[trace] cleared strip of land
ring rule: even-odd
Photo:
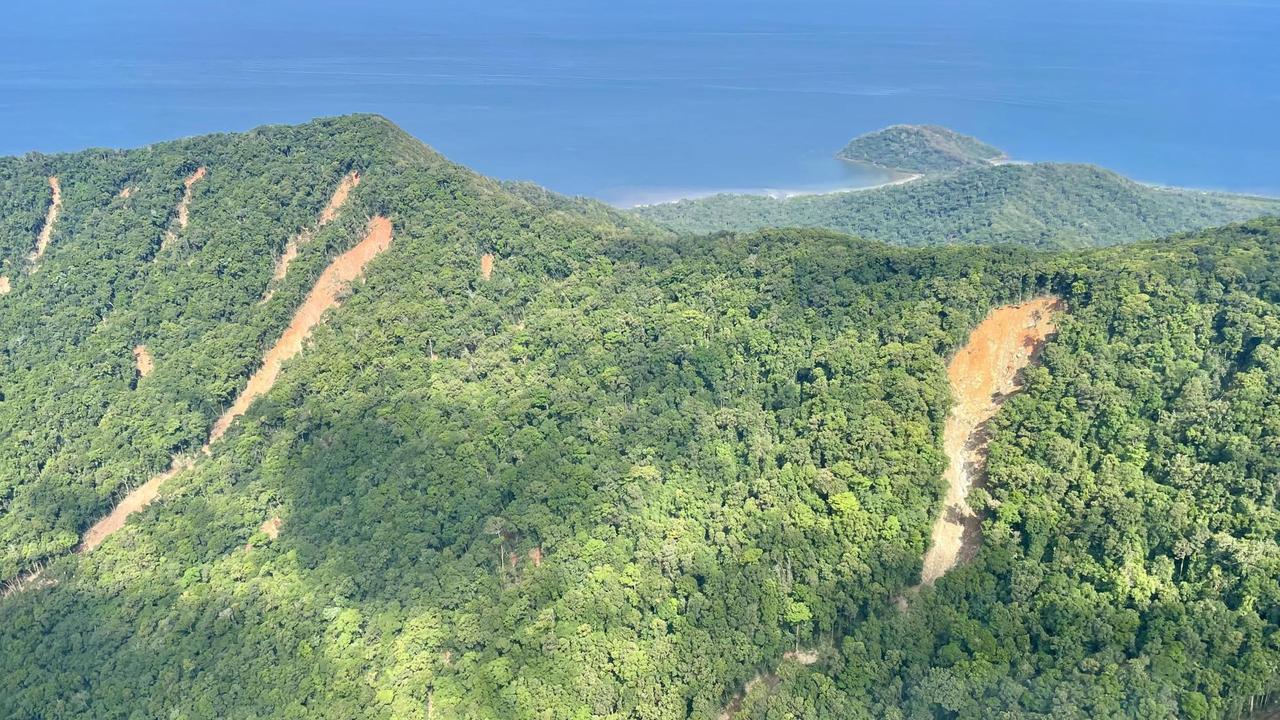
[[[35,247],[26,259],[33,265],[29,271],[33,272],[46,251],[51,240],[53,229],[60,212],[62,203],[62,195],[60,183],[56,176],[51,176],[47,179],[51,189],[51,201],[46,213],[45,219],[37,238]]]
[[[289,265],[298,253],[300,246],[310,241],[314,236],[315,232],[335,219],[341,209],[345,204],[350,193],[361,181],[361,177],[358,172],[352,171],[343,177],[318,219],[314,229],[302,232],[290,239],[276,265],[273,275],[273,280],[278,281],[286,277]]]
[[[178,205],[175,227],[167,230],[161,246],[162,250],[170,246],[176,238],[177,232],[183,230],[188,226],[190,217],[190,205],[193,194],[193,186],[207,175],[207,168],[201,166],[184,180],[184,194]]]
[[[987,424],[1004,401],[1021,390],[1021,371],[1036,360],[1042,347],[1055,330],[1054,313],[1063,309],[1059,298],[1045,296],[1022,304],[1005,306],[994,310],[973,330],[967,343],[955,355],[948,365],[948,376],[955,402],[945,423],[944,444],[949,463],[945,475],[947,490],[942,513],[933,526],[931,544],[924,558],[921,585],[931,585],[962,560],[972,556],[978,546],[981,520],[965,501],[970,489],[984,480],[987,451]]]
[[[220,439],[234,420],[245,412],[252,403],[274,385],[283,363],[302,350],[304,342],[327,310],[338,305],[340,291],[351,281],[362,274],[366,264],[388,247],[392,239],[392,225],[386,217],[375,217],[371,222],[365,237],[361,242],[334,260],[324,271],[295,314],[291,322],[274,346],[265,354],[262,364],[233,403],[214,424],[209,440],[210,445]]]
[[[247,384],[230,407],[216,421],[203,451],[208,454],[210,445],[222,437],[233,422],[248,409],[253,402],[271,389],[279,375],[283,363],[300,352],[315,326],[321,322],[325,313],[339,304],[340,294],[350,282],[361,276],[368,262],[388,248],[392,240],[392,225],[389,219],[380,216],[372,219],[365,237],[355,246],[332,261],[323,272],[279,339],[265,355],[261,367],[252,374]],[[83,536],[78,552],[90,552],[123,526],[129,516],[149,505],[156,497],[161,486],[171,478],[196,464],[194,458],[180,456],[174,458],[169,469],[153,477],[144,484],[128,493],[108,515],[93,525]]]

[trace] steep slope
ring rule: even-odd
[[[996,309],[977,326],[949,363],[947,373],[954,401],[944,427],[943,439],[948,458],[947,470],[944,476],[947,488],[940,514],[934,524],[928,552],[924,555],[921,583],[930,586],[964,558],[976,553],[980,520],[966,502],[969,492],[984,481],[986,457],[986,427],[1002,403],[1021,389],[1020,375],[1035,358],[1054,329],[1053,314],[1061,310],[1061,302],[1051,296]]]
[[[744,231],[766,227],[822,227],[902,245],[928,245],[958,243],[1012,243],[1035,247],[1058,248],[1112,245],[1280,213],[1280,200],[1144,186],[1100,168],[1080,165],[1036,164],[978,168],[956,174],[868,190],[777,199],[763,196],[728,195],[636,208],[634,214],[680,232]]]
[[[837,158],[852,162],[867,164],[898,172],[914,174],[940,174],[993,164],[1005,159],[1003,152],[972,137],[935,125],[895,125],[853,139],[837,154]]]
[[[970,564],[959,566],[914,600],[906,614],[890,607],[870,608],[844,639],[840,669],[830,674],[791,672],[769,696],[748,699],[737,717],[989,717],[1040,718],[1246,717],[1276,690],[1280,511],[1275,484],[1280,332],[1276,279],[1280,278],[1280,222],[1267,220],[1186,237],[1055,259],[1070,312],[1059,316],[1058,335],[1045,349],[1040,366],[1026,371],[1024,390],[1003,405],[991,424],[986,488],[970,495],[970,503],[986,514],[982,546]]]
[[[389,247],[392,240],[392,225],[387,218],[379,216],[372,219],[363,240],[335,259],[326,268],[295,313],[289,325],[279,339],[264,356],[262,364],[254,373],[229,409],[220,416],[210,431],[209,444],[218,441],[234,421],[275,384],[284,363],[299,353],[324,314],[338,305],[340,293],[348,289],[349,284],[363,273],[365,267],[370,261]],[[321,222],[326,223],[331,218],[322,217]]]
[[[31,266],[29,271],[34,271],[46,251],[51,240],[53,231],[61,209],[62,195],[60,183],[57,177],[51,175],[48,180],[51,192],[51,197],[46,215],[41,227],[35,246],[27,259]]]
[[[28,157],[0,164],[4,186],[26,191],[4,196],[13,215],[0,217],[6,266],[23,267],[39,220],[48,208],[48,176],[58,176],[65,196],[58,220],[60,242],[46,251],[40,273],[11,275],[12,290],[0,303],[0,335],[6,344],[0,363],[0,577],[11,578],[38,561],[70,550],[91,521],[104,514],[120,495],[168,466],[171,455],[202,445],[214,421],[281,330],[328,258],[356,241],[371,210],[365,205],[325,227],[297,260],[288,280],[271,285],[272,261],[296,228],[314,226],[338,181],[360,163],[378,163],[393,175],[398,162],[444,162],[382,120],[347,118],[292,128],[265,128],[238,136],[213,136],[155,145],[142,150]],[[197,212],[188,213],[181,247],[156,255],[174,215],[171,189],[194,177],[191,166],[207,168]],[[155,372],[139,373],[132,353],[145,344]],[[258,308],[256,301],[268,287],[276,287],[278,302]],[[129,198],[120,197],[121,187],[136,188]]]
[[[794,230],[695,238],[667,236],[598,204],[483,179],[440,158],[378,118],[355,117],[175,143],[131,166],[115,157],[73,183],[69,158],[30,158],[15,187],[58,173],[70,197],[46,269],[77,266],[103,242],[134,280],[89,279],[110,289],[105,314],[61,315],[59,333],[8,335],[1,407],[19,430],[43,389],[28,374],[52,360],[62,401],[41,406],[62,437],[54,455],[68,489],[119,476],[140,483],[178,454],[195,452],[330,263],[359,242],[369,217],[387,217],[396,237],[295,355],[195,466],[167,480],[154,500],[88,554],[30,553],[58,522],[73,538],[100,514],[57,503],[47,477],[6,470],[6,552],[49,563],[39,581],[0,602],[0,715],[8,717],[588,717],[707,718],[721,713],[807,717],[1158,717],[1231,712],[1274,685],[1279,598],[1274,445],[1280,224],[1264,221],[1203,236],[1084,254],[1046,254],[1012,247],[895,248],[826,231]],[[969,496],[989,518],[982,548],[898,613],[890,599],[917,582],[944,485],[944,430],[952,399],[945,362],[992,309],[1048,293],[1065,299],[1056,338],[992,421],[987,487]],[[362,179],[337,217],[304,245],[270,303],[258,304],[289,238],[313,225],[342,178],[357,169]],[[208,167],[181,243],[149,264],[191,162]],[[0,319],[14,324],[49,297],[71,306],[68,286],[43,283],[44,269],[0,301]],[[128,474],[131,438],[170,433]],[[132,204],[157,209],[145,231],[119,232]],[[139,378],[130,351],[145,339],[156,369]],[[38,432],[6,436],[7,457],[21,457]],[[229,216],[229,208],[279,208],[281,218]]]
[[[274,385],[284,363],[302,351],[304,344],[326,313],[338,305],[340,292],[345,291],[351,282],[362,274],[367,263],[390,246],[392,235],[391,223],[385,218],[377,217],[372,220],[363,240],[331,262],[296,311],[288,327],[263,358],[261,366],[251,375],[231,406],[217,419],[202,450],[207,455],[210,451],[210,446],[221,438],[233,422]],[[178,455],[172,461],[169,469],[154,476],[138,488],[127,493],[104,518],[94,523],[85,533],[77,549],[82,552],[91,551],[124,525],[129,517],[154,501],[162,485],[178,473],[193,467],[195,459]],[[336,214],[327,207],[321,221],[328,223]]]
[[[343,177],[313,227],[303,231],[290,238],[277,261],[272,276],[273,282],[279,282],[286,277],[289,265],[297,255],[301,247],[312,240],[315,233],[337,217],[338,213],[345,204],[350,193],[360,182],[359,172],[353,171]],[[263,303],[271,299],[273,292],[269,289],[263,298]]]

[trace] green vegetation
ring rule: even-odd
[[[934,125],[895,125],[887,128],[860,136],[850,141],[837,155],[838,159],[871,165],[903,173],[936,174],[989,165],[1005,158],[1004,152],[973,137],[957,133],[947,128]]]
[[[978,503],[987,510],[984,547],[972,565],[958,569],[913,603],[908,614],[874,605],[845,639],[827,674],[796,672],[770,696],[759,695],[743,717],[823,717],[822,708],[840,708],[846,717],[992,717],[1100,718],[1115,717],[1239,718],[1260,697],[1276,691],[1280,641],[1280,500],[1276,481],[1280,432],[1280,251],[1280,222],[1266,221],[1168,242],[1059,259],[1055,275],[1071,299],[1071,311],[1024,391],[998,414],[989,462],[990,488]]]
[[[776,199],[763,196],[725,195],[636,208],[634,214],[680,232],[746,231],[768,227],[827,228],[899,245],[976,244],[1007,243],[1046,248],[1074,248],[1130,242],[1269,215],[1280,215],[1280,200],[1146,186],[1093,166],[1056,164],[994,166],[892,186],[859,191]]]
[[[1280,222],[1268,220],[1129,248],[1053,254],[1012,246],[899,248],[819,229],[676,237],[598,204],[490,181],[445,161],[377,117],[353,117],[158,145],[146,150],[4,160],[3,248],[15,289],[0,299],[4,572],[55,557],[43,577],[57,583],[0,600],[0,717],[714,718],[751,677],[784,664],[776,687],[762,682],[741,704],[741,718],[1236,717],[1252,698],[1280,688],[1280,507],[1275,483],[1280,417]],[[1071,308],[1024,393],[1006,404],[994,422],[985,547],[900,613],[892,599],[914,584],[941,493],[941,428],[950,403],[944,359],[992,307],[1049,291]],[[89,555],[59,555],[109,503],[111,492],[166,466],[169,453],[196,446],[329,258],[350,245],[373,213],[393,220],[396,239],[278,381],[196,468],[172,479],[158,501]],[[342,174],[355,167],[364,178],[342,215],[305,248],[271,302],[258,306],[276,255],[294,230],[309,225]],[[45,177],[62,178],[64,215],[38,274],[18,268],[40,222]],[[206,164],[179,247],[151,264],[186,172]],[[156,356],[156,372],[138,380],[128,350],[145,340]],[[821,660],[807,668],[781,658],[796,647],[816,649]],[[492,279],[480,279],[479,257],[495,255]],[[283,520],[276,539],[258,528],[271,517]],[[129,201],[114,196],[127,181],[141,188]]]
[[[341,176],[351,168],[394,173],[395,153],[421,148],[386,124],[347,118],[298,128],[276,127],[239,135],[209,136],[125,152],[98,150],[59,156],[29,156],[0,162],[5,208],[13,211],[0,222],[0,256],[14,291],[0,300],[0,508],[0,577],[9,578],[37,561],[70,550],[87,524],[106,512],[120,493],[167,466],[173,452],[200,447],[213,420],[286,323],[293,308],[330,255],[355,241],[369,210],[350,212],[318,237],[270,304],[256,305],[269,281],[274,259],[294,231],[312,224]],[[26,261],[49,200],[47,176],[57,174],[63,187],[63,208],[39,272],[27,275]],[[179,234],[177,245],[160,254],[160,244],[175,215],[184,177],[203,164],[210,175],[196,185],[189,228]],[[157,362],[155,373],[140,382],[130,352],[136,344],[147,344]],[[129,198],[119,196],[125,187],[134,188]]]

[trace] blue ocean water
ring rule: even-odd
[[[0,12],[0,154],[134,146],[175,137],[351,112],[380,112],[455,160],[495,177],[533,180],[556,190],[630,204],[728,189],[810,191],[872,184],[885,178],[835,161],[831,155],[854,135],[896,122],[937,122],[982,137],[1019,159],[1094,162],[1143,181],[1280,195],[1280,50],[1280,2],[1273,0],[1002,0],[799,1],[709,0],[705,2],[565,0],[473,3],[280,1],[215,3],[83,0],[70,3],[14,3]]]

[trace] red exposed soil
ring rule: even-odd
[[[147,376],[154,370],[154,360],[146,345],[140,344],[133,349],[133,355],[135,359],[135,365],[138,373],[142,378]]]
[[[47,179],[51,189],[51,201],[47,211],[46,217],[38,236],[35,248],[28,256],[28,261],[34,265],[30,271],[34,273],[35,266],[43,256],[51,240],[53,229],[61,208],[62,200],[60,183],[57,177],[51,176]]]
[[[144,484],[128,493],[112,510],[109,514],[93,525],[84,535],[76,552],[88,552],[93,550],[112,534],[122,527],[130,515],[148,506],[155,498],[161,485],[184,470],[192,467],[193,463],[191,459],[175,457],[169,469],[153,477]]]
[[[947,489],[943,512],[934,525],[930,547],[925,556],[921,585],[930,585],[962,560],[972,556],[979,540],[980,519],[968,505],[966,499],[970,489],[984,481],[987,450],[986,425],[1004,401],[1021,390],[1021,371],[1036,360],[1042,347],[1055,330],[1053,314],[1063,308],[1062,301],[1053,297],[1040,297],[1023,304],[997,308],[973,330],[968,342],[953,357],[948,367],[948,374],[955,402],[944,427],[944,446],[950,462],[945,473]]]
[[[289,240],[276,264],[272,279],[277,282],[285,278],[289,265],[297,255],[301,246],[309,242],[317,231],[335,219],[341,209],[345,204],[350,193],[362,180],[358,172],[353,171],[343,177],[318,219],[315,228],[302,231]],[[269,290],[262,300],[268,300],[272,294]]]
[[[375,217],[371,222],[366,236],[361,242],[334,260],[324,271],[302,304],[297,310],[292,321],[277,342],[264,356],[263,364],[250,378],[246,386],[228,410],[217,420],[210,434],[209,445],[219,440],[235,419],[244,413],[253,402],[273,386],[284,362],[301,351],[303,344],[326,311],[339,304],[339,294],[349,282],[360,276],[366,264],[388,247],[392,239],[392,225],[386,217]]]
[[[322,211],[317,226],[322,227],[335,219],[340,209],[344,206],[351,191],[360,183],[361,179],[359,172],[353,171],[343,177],[327,205]]]
[[[177,210],[176,229],[167,230],[161,246],[162,250],[170,246],[175,239],[177,231],[183,230],[189,225],[189,209],[193,194],[193,186],[207,175],[207,168],[201,166],[183,181],[184,193]]]
[[[184,195],[181,201],[178,209],[177,224],[179,229],[185,229],[189,223],[189,208],[192,197],[192,189],[195,183],[199,181],[205,177],[208,169],[202,166],[184,180]]]
[[[492,253],[484,253],[480,259],[480,273],[483,280],[488,281],[491,277],[493,269],[493,263],[494,259]]]
[[[277,538],[283,522],[280,517],[272,517],[262,523],[259,530],[273,540]]]
[[[360,276],[368,262],[388,248],[392,240],[392,224],[386,217],[376,217],[371,220],[365,239],[338,257],[326,268],[278,341],[266,354],[262,365],[250,378],[246,386],[230,408],[217,420],[203,449],[207,454],[210,445],[221,437],[235,419],[245,412],[252,402],[270,389],[279,375],[282,364],[300,352],[305,341],[327,311],[339,304],[340,294],[350,282]],[[161,485],[182,471],[195,465],[191,458],[175,457],[169,470],[153,477],[143,485],[127,494],[111,512],[87,531],[77,552],[90,552],[123,526],[129,515],[144,508],[154,500]],[[270,536],[279,531],[280,521],[274,517],[260,528]]]

